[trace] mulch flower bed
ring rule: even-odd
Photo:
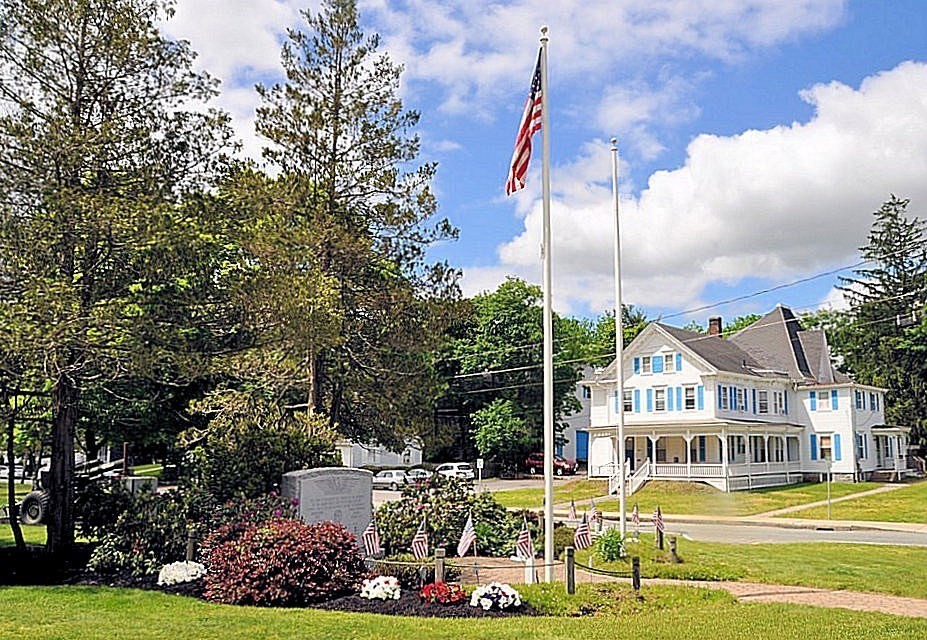
[[[503,617],[540,615],[532,606],[524,604],[520,607],[503,610],[487,610],[469,605],[469,598],[464,602],[450,605],[426,603],[421,599],[416,591],[403,589],[399,600],[362,599],[359,595],[352,595],[313,605],[314,608],[353,612],[360,612],[407,616],[440,617],[444,618],[459,617]]]

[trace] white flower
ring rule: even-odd
[[[485,611],[494,607],[501,610],[511,607],[517,607],[521,605],[521,601],[520,596],[517,591],[507,584],[495,582],[479,587],[471,594],[470,606],[477,607],[482,607]]]
[[[204,576],[206,572],[205,566],[201,563],[185,561],[172,563],[162,567],[158,576],[158,585],[172,585],[184,583],[196,580]]]
[[[380,599],[384,600],[391,599],[400,599],[401,591],[397,578],[390,576],[378,576],[371,579],[365,579],[362,584],[360,596],[367,599]]]

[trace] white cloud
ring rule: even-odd
[[[730,137],[701,135],[688,146],[686,162],[678,169],[654,173],[638,199],[622,200],[623,281],[626,300],[638,304],[679,308],[697,305],[707,283],[721,281],[733,284],[748,276],[782,280],[852,262],[872,223],[871,213],[892,193],[924,203],[927,193],[927,64],[909,62],[865,79],[857,90],[839,83],[815,85],[801,94],[816,110],[809,122],[749,131]],[[611,174],[603,142],[600,151],[588,150],[577,163],[552,171],[554,185],[565,181],[569,186],[556,194],[551,213],[554,234],[555,294],[560,309],[569,310],[582,303],[599,310],[611,308],[613,214],[610,191],[598,181]],[[502,267],[519,274],[536,262],[540,233],[540,206],[535,192],[518,204],[524,213],[524,231],[498,249]]]

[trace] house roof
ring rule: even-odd
[[[791,379],[824,384],[845,383],[851,381],[846,375],[836,371],[831,360],[825,333],[822,329],[803,329],[799,320],[789,308],[780,305],[761,318],[728,339],[752,355],[762,370],[775,370],[787,373]]]
[[[658,323],[659,327],[690,349],[718,370],[751,374],[751,370],[760,368],[756,360],[747,352],[737,345],[718,336],[713,336],[694,332]]]

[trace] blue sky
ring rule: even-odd
[[[421,111],[422,160],[440,163],[435,186],[441,213],[460,228],[460,240],[435,248],[433,255],[463,269],[466,295],[492,289],[509,274],[540,282],[540,137],[525,191],[506,199],[503,188],[514,137],[537,51],[539,26],[550,27],[550,137],[552,152],[554,302],[560,314],[593,315],[613,307],[611,164],[608,140],[617,136],[620,146],[624,301],[643,307],[650,315],[674,315],[674,323],[765,311],[779,301],[800,311],[841,303],[833,275],[708,310],[676,314],[855,263],[875,210],[892,193],[912,199],[909,211],[924,216],[927,196],[927,13],[921,0],[863,1],[825,0],[564,0],[555,4],[526,0],[492,3],[469,0],[359,0],[363,29],[382,34],[382,49],[405,66],[402,90],[406,106]],[[218,104],[231,112],[246,153],[255,154],[261,142],[253,135],[254,83],[279,77],[279,44],[285,27],[300,27],[299,9],[318,5],[279,0],[178,0],[176,16],[164,27],[172,35],[190,40],[203,66],[224,81]]]

